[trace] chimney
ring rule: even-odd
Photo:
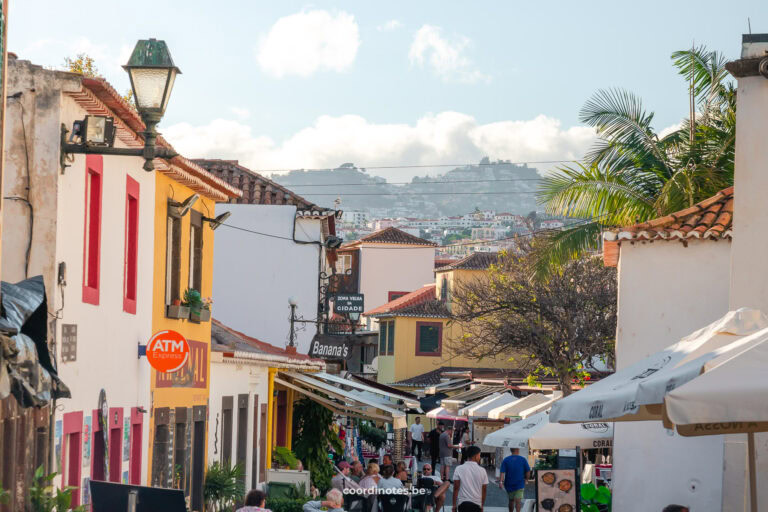
[[[743,34],[741,58],[725,66],[738,81],[735,154],[735,170],[734,229],[731,256],[730,310],[742,307],[753,307],[768,313],[768,267],[765,263],[768,248],[768,34]]]

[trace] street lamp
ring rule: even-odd
[[[291,311],[290,322],[289,343],[289,347],[295,347],[295,337],[296,339],[295,326],[296,318],[295,313],[297,305],[297,300],[293,297],[289,297],[288,301]]]
[[[88,116],[82,121],[75,121],[70,139],[65,138],[69,130],[62,124],[61,147],[61,158],[62,172],[66,168],[67,154],[92,154],[134,156],[144,157],[143,169],[149,172],[154,170],[153,158],[173,158],[179,154],[168,148],[156,148],[157,134],[156,127],[164,115],[176,77],[181,71],[175,65],[165,42],[151,38],[138,41],[127,64],[123,67],[128,73],[137,110],[145,126],[145,130],[141,134],[144,139],[144,148],[140,149],[112,147],[114,139],[114,119],[107,116]],[[80,143],[72,143],[75,137],[80,139]]]

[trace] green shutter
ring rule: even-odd
[[[418,351],[421,353],[438,353],[440,346],[440,331],[438,327],[430,325],[421,325],[419,328],[419,346]]]
[[[394,343],[395,325],[395,321],[389,322],[388,335],[388,344],[387,355],[394,355]]]
[[[385,355],[386,353],[387,325],[387,322],[380,322],[379,325],[380,329],[379,334],[379,355]]]

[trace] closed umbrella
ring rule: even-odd
[[[719,320],[695,332],[678,342],[586,388],[556,402],[552,406],[552,422],[624,421],[661,420],[663,400],[666,393],[698,376],[707,362],[718,357],[724,353],[739,347],[747,347],[768,336],[768,318],[757,310],[744,308],[729,313]]]
[[[665,422],[674,424],[682,436],[693,436],[747,433],[751,511],[757,511],[757,492],[754,432],[768,432],[768,335],[757,343],[731,350],[708,362],[703,369],[704,373],[687,383],[669,392],[665,398],[664,415]]]

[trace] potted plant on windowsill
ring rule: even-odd
[[[193,322],[198,323],[210,320],[210,305],[212,302],[211,298],[202,299],[200,292],[194,289],[187,289],[185,292],[182,304],[189,308],[189,319]]]
[[[175,299],[172,304],[167,306],[167,310],[166,315],[168,318],[181,319],[188,319],[190,314],[190,308],[185,305],[183,305],[179,299]]]

